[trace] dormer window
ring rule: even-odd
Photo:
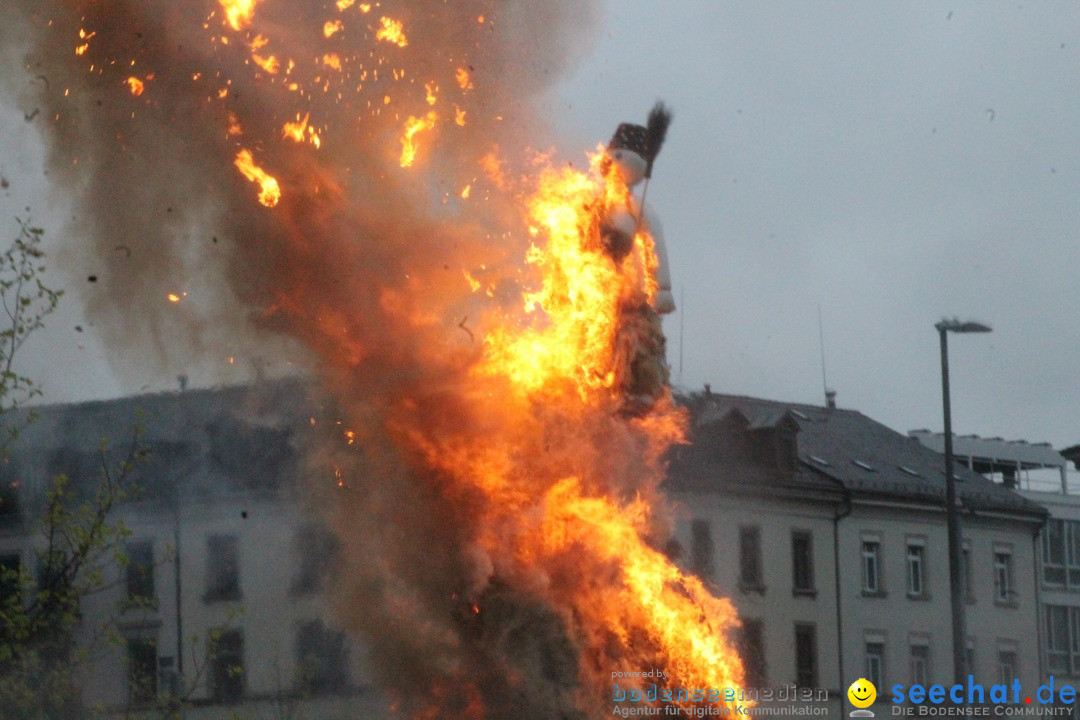
[[[790,472],[795,470],[797,459],[797,446],[796,429],[783,422],[775,429],[776,445],[776,462],[779,469]]]

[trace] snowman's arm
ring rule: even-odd
[[[659,220],[646,203],[644,217],[645,225],[653,240],[655,253],[657,257],[656,279],[658,284],[658,291],[655,296],[652,304],[653,310],[659,314],[667,314],[673,312],[676,308],[673,296],[670,272],[663,230]]]

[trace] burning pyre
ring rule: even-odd
[[[94,267],[101,277],[87,303],[115,346],[149,334],[183,363],[212,347],[230,359],[247,347],[281,347],[281,335],[303,343],[348,413],[350,464],[334,473],[338,522],[347,571],[336,601],[343,621],[371,642],[381,680],[402,716],[421,718],[582,718],[611,714],[612,673],[664,668],[669,686],[691,689],[739,685],[743,670],[729,642],[735,611],[657,551],[671,532],[659,489],[663,453],[682,437],[683,416],[666,393],[645,412],[626,412],[618,340],[622,309],[655,293],[653,240],[643,231],[632,240],[637,250],[614,262],[597,240],[598,217],[627,193],[595,157],[589,170],[557,169],[548,158],[518,149],[543,144],[544,132],[529,112],[530,100],[565,67],[595,11],[587,4],[532,2],[302,2],[282,0],[67,0],[17,0],[0,17],[9,41],[28,36],[29,102],[40,103],[53,175],[77,207],[72,231],[85,243],[66,260]]]

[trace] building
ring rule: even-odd
[[[854,411],[708,393],[685,398],[693,419],[691,444],[673,453],[668,487],[683,517],[672,549],[689,569],[701,574],[735,602],[744,620],[741,640],[750,684],[823,688],[829,691],[834,716],[839,716],[843,692],[856,678],[865,677],[877,686],[881,703],[893,685],[952,683],[953,668],[943,459],[939,453]],[[1037,635],[1036,537],[1047,513],[1040,506],[964,467],[957,471],[958,493],[963,509],[968,661],[976,678],[989,685],[1003,678],[1019,678],[1025,686],[1040,678],[1039,652],[1029,640]]]
[[[335,625],[326,600],[336,541],[307,497],[296,490],[330,480],[313,479],[300,457],[333,412],[313,401],[302,383],[277,381],[252,387],[194,391],[36,408],[37,419],[22,429],[0,478],[7,501],[0,511],[0,564],[34,570],[43,541],[34,530],[48,478],[69,475],[77,493],[89,493],[102,479],[103,467],[116,474],[139,426],[137,443],[148,455],[134,464],[136,495],[114,511],[131,533],[124,541],[127,566],[108,565],[101,590],[83,598],[77,641],[95,649],[82,681],[84,705],[120,715],[134,708],[148,712],[173,697],[183,698],[186,718],[380,717],[384,701],[369,685],[364,648]],[[119,637],[103,643],[102,631],[114,627]]]
[[[1037,589],[1039,594],[1039,613],[1040,681],[1047,684],[1052,676],[1058,684],[1080,685],[1080,488],[1075,471],[1068,468],[1069,458],[1075,463],[1079,454],[1076,447],[1057,452],[1047,443],[1032,443],[967,435],[954,438],[957,460],[993,481],[1018,490],[1022,496],[1046,509],[1050,515],[1038,539]],[[934,450],[943,447],[943,434],[917,429],[909,434]]]
[[[180,695],[186,701],[186,718],[384,717],[386,701],[372,686],[365,648],[335,625],[327,591],[333,575],[334,537],[320,519],[318,488],[335,484],[333,476],[303,459],[331,433],[340,436],[333,407],[315,397],[304,383],[284,381],[243,388],[201,390],[38,409],[39,419],[22,430],[0,475],[0,566],[34,568],[41,541],[33,532],[47,478],[66,473],[83,492],[96,486],[103,466],[118,467],[136,422],[149,457],[135,465],[142,493],[116,510],[132,533],[125,540],[126,565],[113,566],[101,592],[84,600],[79,631],[84,645],[106,624],[120,637],[94,658],[83,680],[84,702],[119,716]],[[691,444],[673,449],[667,488],[680,518],[667,551],[735,603],[743,619],[739,640],[750,687],[819,689],[809,700],[827,705],[830,718],[847,711],[842,693],[856,678],[869,678],[887,703],[892,684],[951,683],[952,666],[942,455],[856,412],[705,392],[684,398],[692,417]],[[1009,488],[962,467],[957,475],[964,519],[969,653],[975,676],[984,684],[1016,676],[1026,685],[1043,677],[1040,652],[1028,639],[1039,636],[1038,595],[1053,600],[1045,617],[1065,623],[1067,658],[1052,636],[1048,668],[1080,658],[1074,648],[1071,560],[1065,562],[1064,600],[1047,593],[1046,579],[1057,567],[1035,555],[1057,553],[1034,544],[1047,511]],[[1053,525],[1071,542],[1073,525]],[[1071,517],[1080,529],[1080,503]]]

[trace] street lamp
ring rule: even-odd
[[[948,332],[963,333],[987,333],[993,331],[990,327],[974,321],[961,321],[955,318],[942,320],[935,325],[940,337],[944,426],[944,438],[947,520],[954,670],[955,682],[962,685],[966,675],[966,642],[963,589],[962,584],[962,540],[959,515],[956,500],[952,435],[947,343]]]

